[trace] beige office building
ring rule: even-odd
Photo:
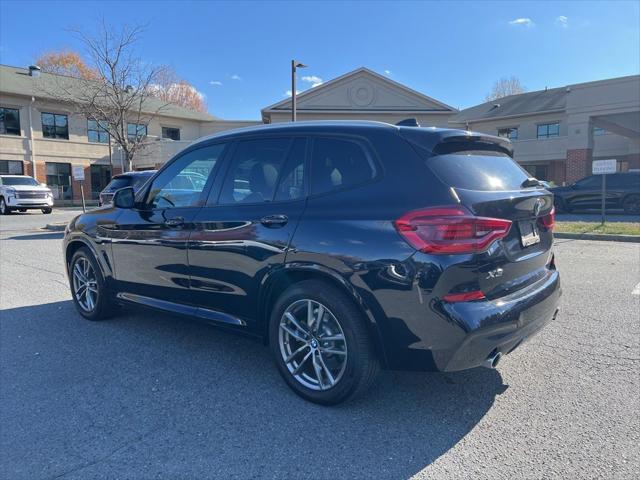
[[[366,68],[360,68],[297,95],[297,121],[351,119],[384,121],[393,124],[412,117],[423,126],[462,128],[508,137],[514,143],[515,159],[536,177],[560,184],[576,180],[590,173],[592,160],[616,158],[620,172],[640,168],[640,75],[578,84],[515,95],[459,111],[446,103],[416,91]],[[82,167],[85,174],[84,189],[87,196],[94,199],[112,176],[123,170],[123,156],[98,126],[79,115],[73,114],[65,104],[53,101],[44,94],[46,83],[55,81],[52,74],[36,76],[28,69],[0,66],[0,173],[23,173],[32,175],[51,186],[58,204],[76,201],[80,198],[80,183],[72,178],[73,167]],[[132,130],[142,129],[148,140],[134,160],[134,169],[157,168],[197,138],[216,132],[263,123],[288,122],[291,118],[291,99],[287,98],[261,110],[262,121],[230,121],[175,106],[164,108],[147,125],[131,126]]]

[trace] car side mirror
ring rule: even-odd
[[[115,192],[113,199],[113,205],[117,208],[126,209],[130,209],[134,208],[135,204],[135,196],[133,187],[126,187],[120,189]]]

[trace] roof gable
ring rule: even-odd
[[[305,91],[297,95],[297,111],[305,111],[403,111],[420,113],[437,112],[456,112],[456,109],[368,69],[362,67],[353,71]],[[288,98],[263,109],[263,114],[267,112],[291,111],[291,99]]]

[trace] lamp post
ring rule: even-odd
[[[292,122],[296,122],[296,72],[297,68],[306,68],[307,66],[295,60],[291,60],[291,81],[292,103]]]

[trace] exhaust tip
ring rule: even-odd
[[[501,359],[503,353],[494,351],[487,358],[483,363],[482,366],[486,368],[493,369],[495,369],[498,365]]]
[[[494,357],[492,361],[492,368],[496,368],[498,365],[501,359],[502,355],[499,351]]]

